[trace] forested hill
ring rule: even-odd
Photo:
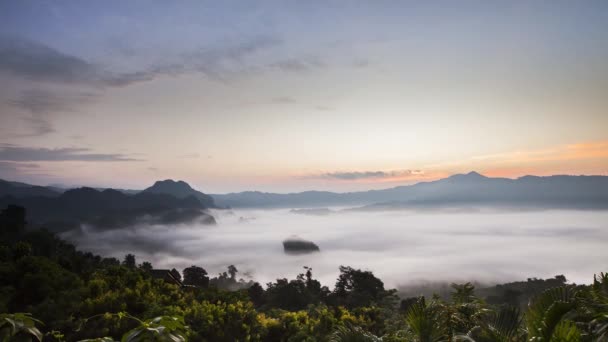
[[[99,228],[118,228],[135,223],[144,216],[148,223],[174,223],[189,222],[197,220],[207,224],[212,224],[216,221],[205,209],[216,208],[213,198],[199,191],[192,189],[186,182],[169,180],[159,181],[152,186],[142,191],[138,191],[114,189],[98,189],[87,187],[83,187],[66,190],[50,187],[35,186],[29,184],[0,180],[0,206],[19,205],[28,208],[30,223],[57,231],[75,228],[86,222]]]
[[[608,209],[608,176],[550,176],[546,177],[526,176],[515,179],[486,177],[476,172],[460,174],[436,181],[426,182],[380,190],[344,193],[317,191],[283,194],[250,191],[246,192],[212,195],[219,206],[242,207],[316,207],[337,205],[348,206],[367,206],[367,209],[379,209],[409,207],[466,206],[482,205],[489,206],[556,208],[591,209]]]
[[[142,193],[167,194],[182,199],[192,196],[198,199],[203,206],[207,208],[216,208],[213,197],[210,196],[194,189],[184,181],[175,181],[168,179],[169,180],[158,181],[150,187],[143,190]]]
[[[142,192],[134,195],[127,195],[119,191],[110,189],[101,191],[90,188],[80,188],[67,191],[55,197],[41,196],[16,198],[11,196],[0,197],[0,206],[17,205],[28,208],[28,219],[32,224],[42,226],[55,231],[67,230],[77,227],[84,222],[100,228],[118,228],[135,223],[137,219],[144,216],[153,222],[164,223],[173,223],[201,219],[207,223],[214,223],[214,218],[203,210],[207,208],[194,196],[179,198],[167,194]]]
[[[37,186],[24,183],[16,182],[5,181],[0,179],[0,197],[7,196],[11,196],[20,198],[23,197],[32,197],[36,196],[49,197],[55,197],[60,195],[60,192],[58,192],[49,187]]]

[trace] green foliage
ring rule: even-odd
[[[530,306],[526,316],[529,338],[530,341],[551,341],[555,331],[563,319],[566,319],[567,315],[572,312],[578,306],[578,290],[571,286],[564,286],[547,290],[540,295]]]
[[[580,331],[574,322],[569,321],[565,320],[561,320],[554,329],[550,342],[577,342],[582,341],[582,336]]]
[[[368,332],[366,332],[359,327],[346,326],[342,326],[335,331],[330,338],[330,342],[382,342],[382,338],[380,338]]]
[[[36,326],[37,323],[41,325],[41,322],[30,315],[26,313],[17,313],[13,314],[0,314],[0,341],[42,341],[42,334]]]
[[[521,342],[525,341],[525,332],[521,329],[522,317],[518,308],[510,306],[504,306],[495,311],[491,311],[482,316],[477,326],[470,330],[466,337],[470,340],[478,342]]]
[[[412,334],[412,340],[420,342],[430,342],[441,341],[447,338],[446,333],[446,326],[441,314],[441,306],[434,302],[427,305],[423,297],[421,300],[410,307],[406,315],[406,321]]]
[[[474,294],[475,287],[472,283],[468,282],[464,284],[460,284],[452,283],[451,286],[454,290],[452,293],[452,301],[457,304],[465,304],[475,302],[476,298]]]
[[[258,315],[251,303],[240,301],[233,303],[217,302],[216,304],[205,301],[198,303],[193,303],[185,309],[185,320],[192,331],[190,337],[190,341],[259,341],[261,337],[261,332],[262,326],[259,320]]]
[[[163,316],[160,316],[148,321],[140,321],[140,325],[132,330],[125,333],[120,342],[144,342],[148,341],[169,342],[180,342],[185,341],[185,336],[186,329],[183,318]]]

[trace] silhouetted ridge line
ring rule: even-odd
[[[348,206],[367,206],[366,209],[385,209],[407,207],[468,206],[482,205],[486,206],[552,208],[597,209],[608,209],[608,176],[567,176],[561,175],[541,177],[537,176],[524,176],[516,179],[487,177],[474,171],[466,174],[459,174],[435,181],[423,182],[412,185],[394,187],[389,189],[342,193],[311,191],[296,193],[282,194],[251,191],[236,193],[212,195],[219,206],[242,207],[272,207],[303,208],[322,207],[335,205]]]

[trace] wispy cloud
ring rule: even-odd
[[[18,134],[18,136],[38,136],[48,134],[55,131],[52,121],[52,116],[58,112],[70,112],[74,110],[74,106],[91,101],[95,98],[95,94],[85,92],[67,93],[61,94],[41,89],[27,89],[22,91],[18,97],[12,100],[6,101],[12,106],[26,113],[22,118],[32,130],[26,133]]]
[[[0,36],[0,71],[18,76],[28,80],[48,82],[52,83],[83,84],[94,86],[122,86],[141,81],[149,80],[151,76],[147,72],[117,73],[110,72],[95,64],[78,57],[66,54],[44,44],[19,37]]]
[[[328,111],[335,110],[335,108],[329,106],[323,105],[318,105],[314,107],[314,108],[319,111]]]
[[[65,54],[45,45],[19,37],[14,37],[0,36],[0,71],[9,72],[30,79],[37,80],[69,83],[74,82],[90,81],[96,78],[97,70],[93,65],[79,58]]]
[[[291,58],[275,62],[268,65],[272,68],[275,68],[283,71],[292,72],[301,72],[310,71],[310,70],[324,67],[326,65],[319,58],[315,57],[303,57],[301,58]]]
[[[31,170],[32,169],[36,169],[40,168],[40,165],[33,163],[19,163],[3,161],[0,161],[0,172],[11,171],[17,171],[25,169]]]
[[[0,161],[21,162],[56,161],[74,161],[97,162],[114,162],[137,161],[141,161],[141,159],[135,159],[123,154],[112,154],[92,153],[90,149],[86,148],[57,148],[55,149],[41,148],[21,147],[12,145],[0,145]]]
[[[424,175],[424,172],[420,170],[393,170],[389,171],[346,171],[328,172],[307,176],[303,178],[327,179],[342,180],[346,181],[369,180],[396,179],[401,179],[411,177],[420,177]]]
[[[292,104],[297,102],[294,98],[286,96],[282,96],[280,97],[276,97],[272,99],[271,100],[272,103],[279,104]]]
[[[198,72],[215,79],[221,79],[230,74],[237,72],[245,72],[252,67],[245,64],[245,58],[259,51],[280,45],[281,41],[275,37],[265,36],[259,36],[243,39],[242,41],[219,44],[203,47],[188,53],[181,53],[174,55],[171,62],[145,66],[142,69],[128,72],[119,72],[113,71],[79,57],[67,54],[41,43],[20,37],[8,36],[0,36],[0,72],[8,73],[31,80],[55,83],[76,84],[103,87],[119,87],[152,80],[159,76],[169,75],[173,76],[188,73],[194,73]],[[313,65],[314,61],[300,62],[295,61],[280,63],[284,68],[302,69],[309,65]]]
[[[584,159],[595,159],[608,158],[608,141],[597,141],[593,142],[588,142],[563,145],[542,149],[522,150],[504,153],[478,156],[471,158],[478,161],[489,162],[516,163],[526,163],[552,161],[579,160]]]
[[[7,179],[11,180],[20,178],[25,175],[40,176],[44,176],[44,170],[42,170],[39,164],[26,162],[20,162],[0,161],[0,178]]]

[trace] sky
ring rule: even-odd
[[[528,174],[608,174],[608,2],[604,1],[104,1],[23,1],[0,1],[0,178],[43,185],[90,186],[141,189],[160,179],[182,179],[204,192],[219,193],[248,190],[283,192],[310,190],[354,191],[408,184],[474,170],[489,176],[516,177]]]

